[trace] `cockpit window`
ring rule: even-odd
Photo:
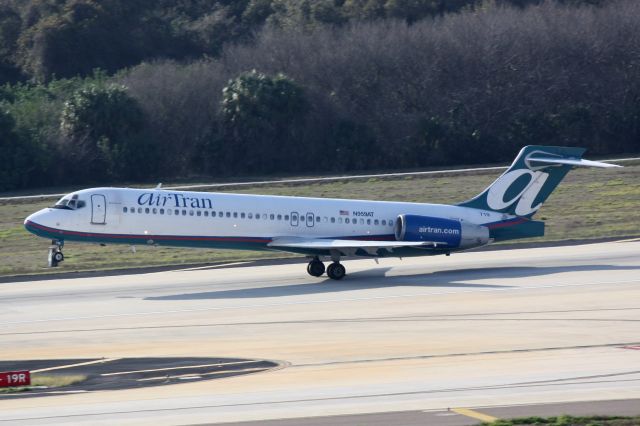
[[[52,208],[60,209],[75,210],[83,207],[86,205],[85,201],[79,199],[78,193],[71,196],[67,195],[60,199]]]

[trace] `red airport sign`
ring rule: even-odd
[[[7,387],[11,387],[26,386],[31,384],[30,371],[12,371],[8,372],[0,372],[0,388]]]

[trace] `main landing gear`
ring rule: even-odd
[[[346,270],[344,266],[338,262],[340,260],[335,260],[326,268],[327,276],[330,278],[336,280],[341,280],[346,274]],[[325,265],[320,261],[318,257],[314,257],[308,264],[307,271],[311,276],[318,277],[324,274],[325,270]]]
[[[49,249],[48,260],[48,267],[57,267],[60,262],[64,261],[64,256],[62,250],[65,242],[57,240],[52,240],[52,243]]]

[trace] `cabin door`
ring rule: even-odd
[[[93,194],[91,197],[91,205],[92,209],[91,224],[97,224],[102,225],[106,224],[106,196],[99,194]]]

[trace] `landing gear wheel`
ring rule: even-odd
[[[48,267],[57,267],[59,262],[58,263],[55,259],[57,253],[56,249],[52,248],[50,250],[49,248],[48,261]]]
[[[316,259],[315,259],[311,261],[310,261],[307,266],[307,271],[311,276],[318,277],[325,273],[325,266],[320,260]]]
[[[48,267],[57,267],[60,262],[64,261],[64,256],[62,251],[63,243],[62,241],[53,240],[52,245],[49,249],[48,260]]]
[[[327,269],[327,275],[332,279],[337,280],[341,280],[346,274],[346,270],[345,268],[342,264],[335,262],[331,264],[330,264]]]

